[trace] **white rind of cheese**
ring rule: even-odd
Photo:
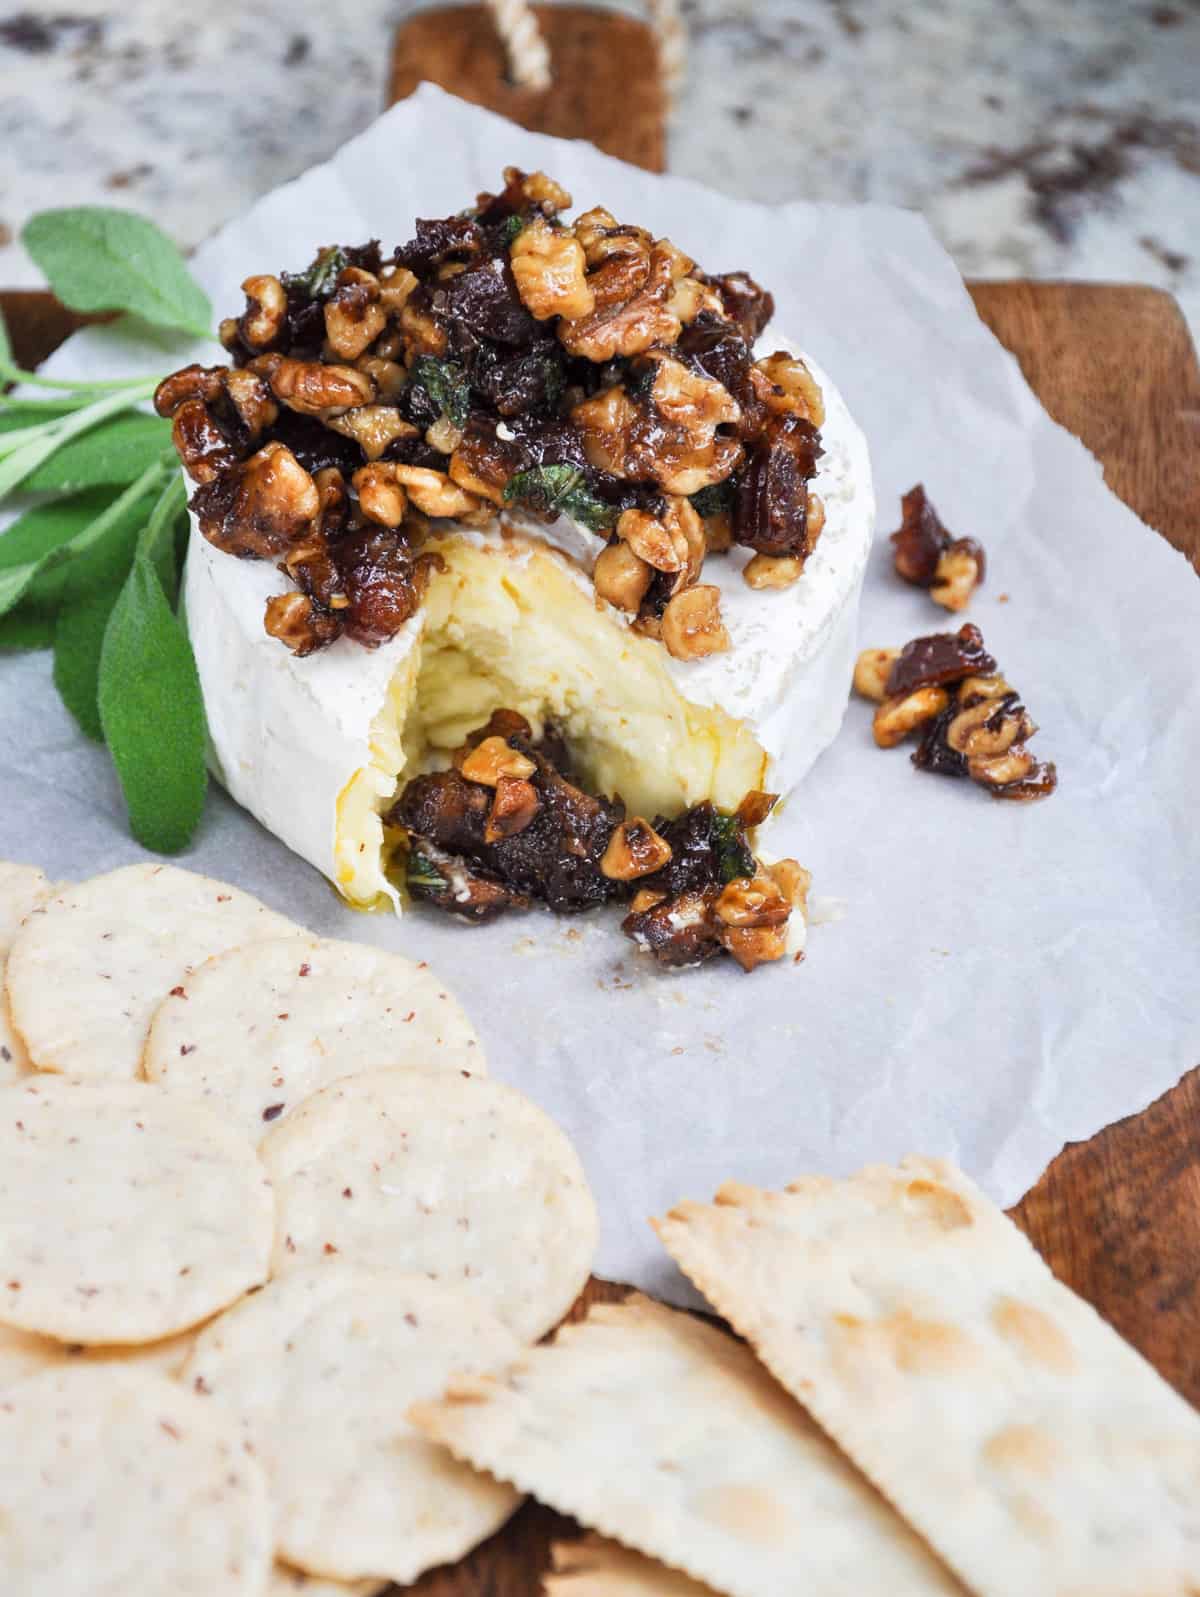
[[[430,614],[436,612],[436,577],[424,604],[394,638],[374,651],[345,639],[307,658],[297,658],[262,628],[266,601],[288,585],[270,562],[236,560],[207,543],[193,520],[184,587],[184,608],[205,699],[214,774],[237,801],[358,904],[387,899],[399,910],[401,898],[384,873],[384,837],[379,815],[393,796],[408,754],[400,732],[413,701]],[[875,506],[866,441],[833,383],[805,356],[824,396],[823,456],[813,487],[825,503],[825,527],[798,583],[779,591],[752,591],[740,575],[749,553],[738,549],[707,559],[701,580],[718,586],[731,649],[696,662],[675,661],[660,644],[631,633],[625,616],[596,602],[588,574],[603,541],[566,517],[548,525],[507,517],[521,536],[449,528],[446,535],[497,556],[497,579],[524,548],[556,561],[580,596],[579,624],[594,627],[596,615],[617,631],[623,656],[655,674],[661,696],[675,689],[680,723],[704,709],[719,710],[746,729],[766,755],[757,783],[787,797],[837,733],[845,710],[853,667],[859,597],[873,532]],[[709,795],[688,790],[687,803]]]

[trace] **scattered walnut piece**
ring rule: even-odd
[[[753,877],[736,878],[725,886],[716,902],[715,911],[718,918],[727,925],[737,927],[777,926],[786,922],[790,913],[790,904],[778,883],[770,876],[760,872]]]
[[[618,541],[607,545],[597,557],[593,572],[595,590],[599,598],[630,615],[637,614],[654,576],[654,568],[638,556],[628,542]]]
[[[825,410],[821,390],[803,360],[784,352],[777,352],[755,362],[750,371],[751,386],[761,403],[773,414],[795,414],[819,429],[825,422]]]
[[[611,837],[600,862],[600,870],[609,880],[626,881],[638,879],[660,869],[672,859],[672,850],[668,842],[643,818],[637,817],[618,824]]]
[[[199,488],[191,502],[205,537],[218,548],[241,557],[276,559],[307,534],[322,505],[315,481],[283,443],[272,441],[246,460]]]
[[[350,366],[297,359],[274,353],[256,357],[250,364],[251,369],[265,378],[273,394],[289,408],[303,415],[327,418],[372,402],[376,398],[374,383],[368,374]]]
[[[731,641],[720,614],[720,589],[709,585],[697,585],[683,590],[668,601],[661,619],[662,640],[672,657],[682,660],[694,660],[728,650]]]
[[[352,481],[358,495],[361,512],[370,522],[392,529],[400,528],[407,510],[408,499],[403,486],[397,480],[395,463],[379,462],[364,467],[355,472]]]
[[[414,505],[425,514],[432,517],[451,517],[466,520],[486,510],[486,506],[474,495],[461,488],[444,472],[429,468],[400,464],[394,466],[395,480],[406,488]]]
[[[902,497],[902,525],[890,538],[895,548],[894,566],[898,575],[911,584],[929,589],[932,599],[949,610],[957,612],[965,609],[975,589],[984,581],[986,562],[983,547],[972,538],[955,539],[944,526],[920,483]]]
[[[670,526],[645,511],[630,509],[622,513],[617,523],[617,535],[639,559],[656,571],[674,573],[684,568],[688,559],[689,551],[686,539],[677,526]]]
[[[591,314],[595,307],[594,294],[586,279],[586,261],[583,248],[570,230],[552,228],[542,217],[536,217],[518,234],[511,247],[511,264],[520,299],[536,320],[543,321],[557,315],[570,319],[577,319]]]
[[[517,835],[533,821],[541,806],[537,791],[529,781],[517,776],[501,775],[496,784],[496,792],[484,833],[484,843],[491,844]]]
[[[486,737],[473,748],[461,751],[454,758],[455,766],[466,780],[495,788],[503,777],[526,781],[535,774],[537,768],[534,762],[525,755],[511,748],[503,736],[494,735]]]
[[[777,962],[787,954],[787,935],[785,926],[742,927],[722,926],[718,934],[720,944],[737,962],[746,973],[750,973],[763,963]]]
[[[913,640],[901,650],[868,650],[859,655],[854,674],[855,691],[878,704],[873,723],[875,740],[880,747],[892,747],[920,728],[923,736],[911,759],[919,769],[956,777],[969,777],[996,797],[1024,802],[1048,796],[1057,788],[1057,773],[1053,763],[1039,763],[1025,745],[1039,730],[1014,689],[997,670],[978,629],[967,624],[956,634],[938,634]]]
[[[811,872],[800,865],[795,859],[787,857],[766,866],[767,873],[775,882],[794,911],[807,919],[808,896],[812,878]]]
[[[353,361],[363,354],[385,328],[388,317],[387,309],[380,302],[380,286],[376,275],[351,265],[339,274],[335,291],[325,306],[324,314],[326,338],[331,349],[343,360]]]
[[[342,630],[337,618],[321,608],[306,593],[290,592],[271,597],[267,602],[264,622],[266,633],[284,643],[297,656],[304,657],[336,640]]]
[[[792,586],[803,573],[804,560],[796,556],[774,556],[763,554],[755,554],[743,569],[743,578],[748,585],[756,590],[771,589],[782,589]]]
[[[278,338],[285,325],[287,313],[287,296],[279,277],[264,274],[247,277],[240,287],[247,296],[247,309],[236,324],[241,338],[248,348],[265,350]]]
[[[330,428],[357,442],[369,462],[377,461],[392,443],[401,437],[417,437],[417,429],[403,418],[396,407],[382,404],[369,404],[347,411],[341,415],[330,417],[327,424]]]

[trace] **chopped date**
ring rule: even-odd
[[[997,667],[994,658],[986,651],[980,629],[967,622],[955,633],[932,634],[915,639],[906,644],[893,664],[886,685],[887,694],[892,697],[908,695],[920,687],[949,684],[970,676],[995,674]]]

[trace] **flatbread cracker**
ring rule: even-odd
[[[846,1181],[806,1180],[779,1194],[728,1185],[711,1206],[685,1202],[656,1226],[664,1244],[713,1305],[747,1337],[767,1364],[980,1597],[1179,1597],[1200,1589],[1200,1417],[1087,1304],[1058,1282],[1019,1230],[953,1165],[913,1157],[896,1169],[875,1166]]]
[[[577,1540],[552,1544],[552,1571],[543,1577],[543,1597],[714,1597],[711,1588],[701,1585],[680,1572],[604,1538],[591,1534]]]
[[[440,1402],[419,1404],[410,1412],[415,1424],[459,1458],[505,1479],[563,1513],[732,1597],[799,1592],[806,1597],[846,1597],[846,1593],[886,1593],[888,1597],[961,1596],[961,1588],[800,1408],[768,1375],[748,1348],[701,1320],[634,1295],[623,1304],[595,1306],[584,1322],[565,1326],[550,1344],[530,1349],[505,1375],[455,1379]]]
[[[344,1580],[383,1575],[405,1584],[432,1566],[461,1557],[507,1519],[520,1499],[510,1488],[466,1469],[410,1428],[405,1416],[410,1404],[436,1393],[460,1363],[477,1370],[506,1365],[519,1351],[519,1343],[469,1290],[412,1277],[388,1277],[334,1263],[277,1280],[224,1315],[201,1335],[181,1377],[184,1383],[241,1419],[245,1436],[267,1469],[275,1511],[277,1554],[283,1561],[313,1573]]]
[[[0,1322],[65,1341],[89,1344],[155,1342],[198,1324],[266,1278],[274,1228],[273,1201],[266,1175],[250,1143],[206,1108],[145,1083],[82,1083],[40,1074],[0,1091]]]
[[[259,1145],[276,1193],[277,1228],[271,1271],[277,1275],[334,1257],[371,1268],[421,1274],[471,1286],[524,1341],[533,1341],[562,1319],[588,1278],[597,1240],[596,1209],[577,1155],[565,1135],[541,1110],[509,1086],[457,1072],[409,1069],[371,1072],[345,1079],[308,1098]]]
[[[303,934],[301,929],[235,887],[165,864],[133,865],[54,892],[16,936],[8,961],[7,987],[12,1019],[37,1069],[89,1079],[129,1080],[138,1077],[145,1036],[158,1004],[203,961],[227,949],[263,939]]]
[[[399,955],[353,943],[289,938],[232,950],[200,965],[159,1008],[149,1031],[142,1064],[146,1078],[202,1097],[256,1141],[310,1093],[342,1077],[381,1067],[432,1066],[486,1073],[483,1051],[463,1010],[434,973]]]
[[[23,920],[49,893],[49,883],[44,873],[36,867],[0,861],[0,1086],[9,1084],[28,1074],[32,1068],[23,1042],[12,1025],[5,989],[5,972],[9,950]]]
[[[190,1331],[153,1343],[126,1345],[121,1344],[86,1347],[80,1344],[69,1344],[0,1324],[0,1389],[14,1381],[50,1368],[81,1363],[131,1365],[136,1364],[170,1377],[177,1375],[186,1361],[194,1341],[195,1333]]]
[[[147,1370],[77,1366],[43,1372],[6,1389],[0,1401],[0,1590],[15,1597],[215,1597],[262,1597],[271,1559],[270,1511],[263,1471],[246,1452],[237,1423],[174,1382]]]

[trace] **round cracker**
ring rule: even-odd
[[[577,1154],[563,1132],[537,1107],[511,1087],[463,1073],[412,1069],[373,1072],[345,1079],[307,1098],[259,1147],[276,1193],[277,1228],[271,1271],[276,1275],[333,1257],[381,1270],[409,1272],[472,1286],[524,1341],[534,1341],[562,1319],[588,1278],[597,1240],[597,1212]]]
[[[199,963],[230,948],[268,938],[303,934],[300,928],[234,887],[166,864],[145,864],[127,867],[55,892],[17,935],[8,960],[7,985],[13,1021],[37,1069],[92,1079],[132,1079],[138,1076],[146,1033],[158,1005]]]
[[[28,1074],[31,1068],[24,1043],[12,1025],[5,990],[5,976],[8,952],[23,920],[39,905],[49,892],[49,883],[44,873],[36,867],[0,861],[0,1085],[6,1085]]]
[[[7,1389],[0,1405],[0,1590],[25,1597],[63,1597],[74,1592],[100,1597],[260,1597],[271,1558],[270,1508],[263,1470],[246,1451],[236,1420],[163,1376],[147,1370],[81,1365],[46,1371]]]
[[[160,1341],[143,1344],[113,1344],[88,1347],[75,1343],[70,1344],[0,1324],[0,1388],[17,1380],[53,1367],[78,1363],[101,1364],[138,1365],[172,1377],[178,1374],[189,1356],[196,1332],[188,1331]]]
[[[78,1083],[46,1075],[0,1090],[0,1321],[72,1343],[142,1343],[161,1340],[205,1320],[266,1277],[275,1220],[267,1176],[248,1140],[201,1104],[173,1097],[146,1083]]]
[[[411,1404],[441,1393],[451,1374],[464,1367],[482,1372],[509,1364],[521,1353],[520,1343],[470,1290],[413,1277],[385,1276],[335,1263],[288,1275],[237,1305],[201,1334],[181,1377],[184,1383],[241,1418],[245,1436],[266,1468],[274,1506],[277,1556],[316,1575],[345,1580],[384,1575],[406,1584],[428,1568],[461,1557],[508,1518],[520,1501],[517,1492],[460,1464],[409,1426],[406,1416]]]
[[[149,1079],[199,1095],[256,1141],[312,1092],[340,1078],[380,1067],[439,1066],[485,1073],[482,1047],[463,1010],[432,971],[398,955],[357,944],[312,938],[266,941],[217,956],[198,968],[158,1009],[147,1039],[142,1068]]]

